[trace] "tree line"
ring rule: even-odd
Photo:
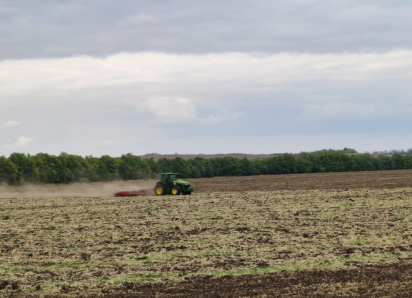
[[[374,151],[373,154],[388,155],[398,154],[403,155],[412,155],[412,148],[406,150],[400,149],[401,150],[393,149],[395,150]]]
[[[152,158],[147,159],[131,154],[125,154],[120,157],[113,157],[106,155],[100,157],[71,155],[64,152],[57,156],[44,153],[33,155],[21,153],[13,153],[7,158],[0,155],[0,183],[12,185],[17,185],[25,183],[63,183],[145,179],[156,178],[161,172],[177,172],[181,178],[194,178],[224,176],[239,176],[308,173],[388,170],[403,169],[412,169],[412,155],[403,155],[399,154],[374,156],[369,154],[360,154],[346,153],[342,151],[325,150],[309,153],[302,153],[297,155],[285,154],[261,159],[251,160],[245,158],[241,159],[233,157],[221,157],[210,159],[206,159],[198,157],[188,160],[178,157],[171,159],[161,159],[156,161]]]

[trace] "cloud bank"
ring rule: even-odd
[[[410,49],[412,45],[411,31],[412,27],[411,15],[412,5],[411,1],[397,0],[388,1],[380,0],[345,0],[335,1],[313,0],[279,0],[275,2],[270,0],[202,1],[181,0],[159,1],[130,0],[108,1],[78,0],[66,1],[44,0],[37,1],[29,0],[14,1],[0,0],[0,32],[1,36],[0,59],[12,59],[77,56],[81,55],[100,56],[112,55],[121,52],[156,52],[194,54],[234,52],[260,52],[264,53],[301,52],[309,53],[386,52],[402,48]]]
[[[184,135],[189,139],[196,136],[230,138],[256,136],[272,138],[287,135],[318,134],[388,133],[407,134],[411,123],[412,95],[409,83],[412,79],[412,51],[400,50],[379,54],[373,53],[351,54],[275,54],[271,55],[238,53],[187,55],[152,53],[119,54],[103,58],[85,56],[59,59],[32,59],[3,61],[0,65],[0,98],[7,98],[0,102],[0,117],[26,118],[28,128],[23,132],[41,141],[43,147],[52,152],[67,151],[88,154],[88,150],[101,153],[119,154],[129,147],[141,154],[159,150],[167,141]],[[266,148],[256,148],[251,151],[268,153],[280,150],[271,145]],[[225,142],[219,152],[240,152]],[[88,147],[81,149],[73,144],[77,142],[88,142]],[[152,142],[154,136],[161,140],[159,145]],[[171,152],[175,147],[164,146]],[[296,150],[305,150],[305,145]],[[11,127],[17,123],[10,122]]]

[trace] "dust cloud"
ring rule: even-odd
[[[110,197],[114,196],[116,192],[123,191],[133,191],[150,188],[154,188],[157,180],[135,180],[131,181],[120,181],[106,182],[84,183],[77,183],[64,185],[62,184],[54,184],[40,185],[30,184],[18,186],[0,186],[0,198],[31,197],[35,198],[50,197]]]

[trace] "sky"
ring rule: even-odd
[[[7,156],[13,152],[59,154],[63,152],[74,154],[100,156],[106,154],[114,156],[129,153],[140,155],[148,153],[179,154],[247,153],[256,154],[354,148],[361,152],[378,150],[407,149],[412,147],[412,4],[409,0],[342,0],[338,1],[316,0],[238,0],[234,1],[160,0],[120,0],[116,1],[96,0],[0,0],[0,155]]]

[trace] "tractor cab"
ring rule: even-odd
[[[156,184],[155,189],[155,194],[158,195],[169,195],[167,194],[176,195],[184,194],[186,195],[190,195],[193,190],[189,182],[183,181],[184,180],[179,180],[178,177],[177,173],[163,173],[162,172],[160,181]]]
[[[177,180],[177,173],[162,173],[161,176],[161,181],[165,183],[165,184],[169,184],[170,186],[174,183],[172,182]]]

